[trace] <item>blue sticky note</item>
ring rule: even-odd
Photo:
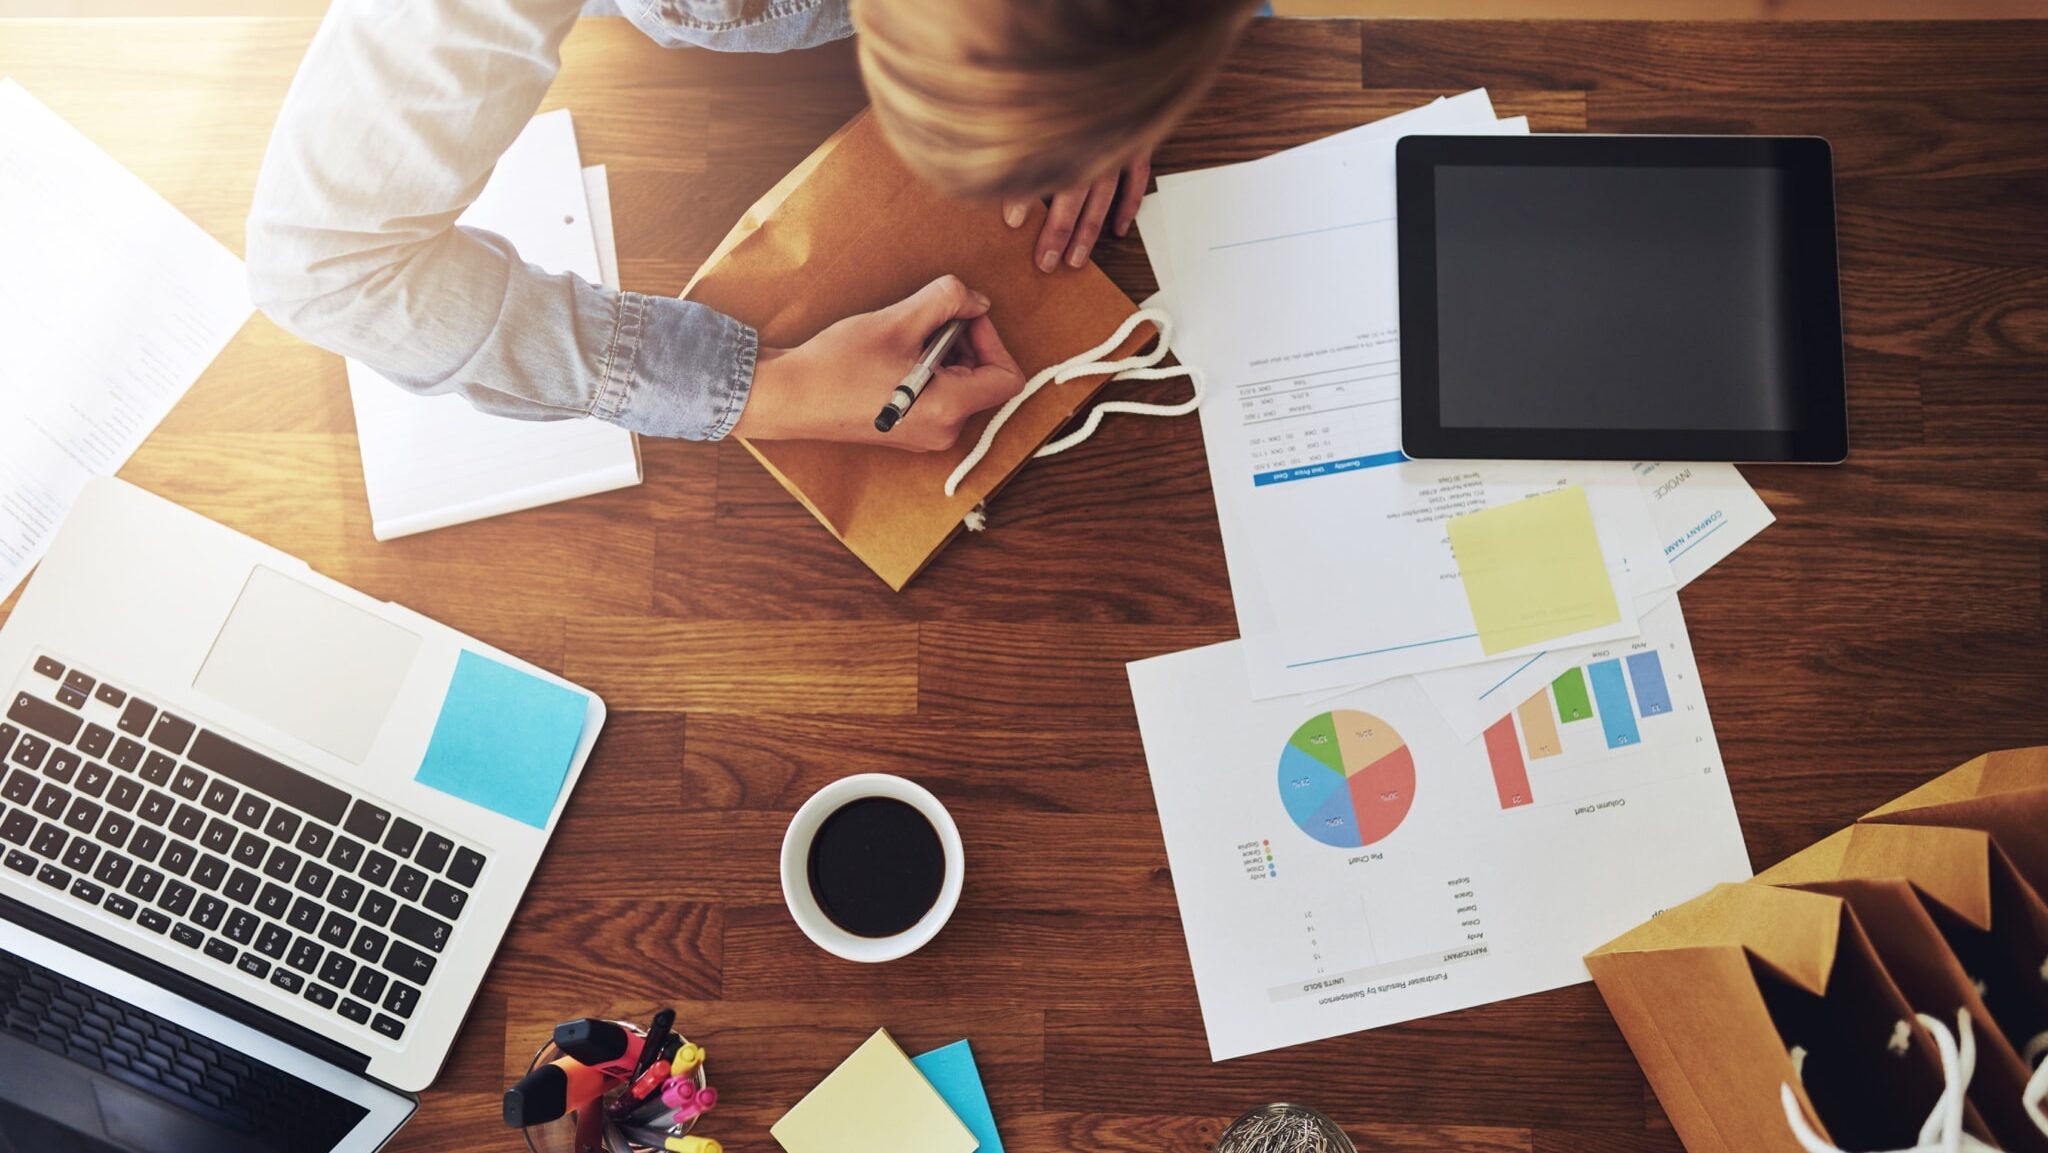
[[[428,747],[414,779],[427,786],[540,829],[544,828],[569,770],[584,727],[589,701],[588,697],[465,649],[459,657]]]
[[[913,1062],[979,1142],[978,1153],[1004,1153],[983,1083],[967,1040],[964,1039],[912,1058]]]

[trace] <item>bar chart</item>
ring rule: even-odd
[[[1546,688],[1534,693],[1484,731],[1483,740],[1501,808],[1510,809],[1537,803],[1538,795],[1531,778],[1531,766],[1556,758],[1584,757],[1604,751],[1624,751],[1645,744],[1645,722],[1674,713],[1673,697],[1660,652],[1645,642],[1626,654],[1604,655],[1566,669]]]

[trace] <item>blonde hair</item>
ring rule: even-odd
[[[941,190],[958,195],[1037,195],[1105,174],[1134,154],[1157,143],[1208,90],[1256,0],[853,0],[853,13],[864,80],[881,127],[910,167]]]

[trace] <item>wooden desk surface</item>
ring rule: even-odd
[[[736,1150],[772,1149],[765,1127],[878,1023],[916,1047],[971,1035],[1011,1150],[1204,1150],[1228,1115],[1270,1099],[1301,1099],[1328,1110],[1373,1150],[1674,1150],[1678,1144],[1590,985],[1215,1066],[1209,1064],[1122,663],[1235,635],[1228,586],[1195,422],[1111,421],[1088,449],[1027,470],[993,508],[994,531],[956,544],[902,596],[889,594],[735,447],[647,442],[644,487],[383,545],[371,540],[341,363],[256,318],[122,474],[377,595],[395,599],[593,687],[613,717],[451,1060],[397,1150],[514,1149],[497,1119],[499,1093],[555,1019],[674,1001],[688,1034],[709,1044],[724,1100],[706,1131]],[[1854,449],[1846,467],[1748,470],[1780,521],[1685,593],[1685,605],[1753,859],[1767,864],[1976,751],[2048,739],[2048,38],[2048,24],[1331,23],[1265,22],[1251,35],[1213,99],[1160,155],[1163,170],[1248,158],[1478,84],[1540,131],[1819,133],[1835,143]],[[673,293],[744,206],[862,103],[845,45],[795,57],[742,59],[656,50],[617,20],[578,28],[549,104],[573,106],[585,162],[609,164],[625,285]],[[312,27],[301,21],[0,22],[0,75],[13,75],[236,251],[269,124]],[[919,956],[875,969],[837,962],[807,944],[779,905],[775,854],[788,813],[826,780],[867,769],[901,772],[930,784],[955,811],[967,842],[969,884],[952,926]],[[1110,246],[1104,264],[1135,296],[1152,288],[1136,239]]]

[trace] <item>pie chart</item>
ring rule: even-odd
[[[1289,817],[1308,837],[1337,848],[1360,848],[1381,841],[1398,827],[1410,810],[1415,783],[1414,759],[1407,745],[1393,727],[1374,715],[1354,710],[1335,710],[1314,716],[1297,728],[1282,751],[1278,768],[1279,792]]]

